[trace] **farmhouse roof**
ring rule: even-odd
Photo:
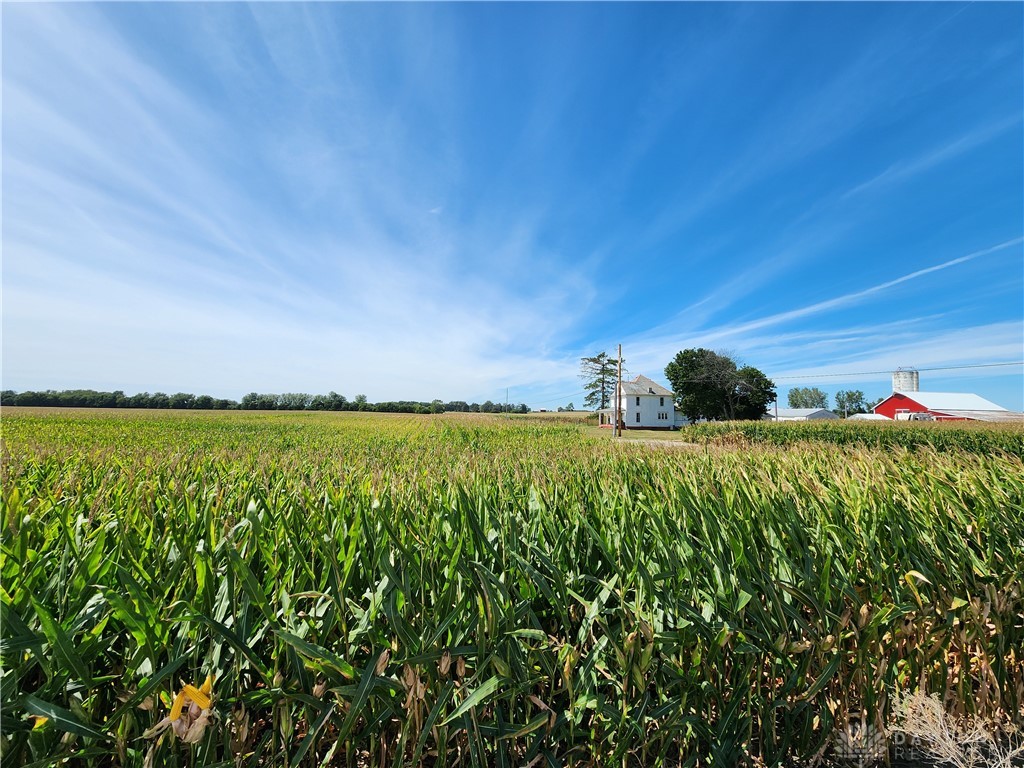
[[[967,411],[997,411],[1004,412],[1006,409],[975,394],[968,393],[918,392],[899,393],[931,411],[946,413],[950,410]]]
[[[622,394],[626,396],[644,395],[673,396],[673,393],[668,389],[654,381],[642,375],[638,375],[633,381],[622,381]]]

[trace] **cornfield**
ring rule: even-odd
[[[980,453],[1009,453],[1024,459],[1024,423],[936,422],[858,422],[854,421],[762,422],[745,422],[696,424],[686,428],[687,439],[702,442],[734,443],[738,440],[755,444],[789,445],[795,442],[817,442],[842,445],[858,445],[883,448],[892,447],[914,448],[929,447],[939,451],[964,451]]]
[[[893,690],[938,693],[948,711],[1021,724],[1024,705],[1024,460],[1016,450],[974,450],[973,431],[960,430],[964,446],[874,447],[838,441],[823,451],[820,442],[659,449],[590,438],[576,425],[494,417],[333,414],[22,412],[5,410],[3,423],[2,644],[2,759],[7,765],[258,766],[737,766],[827,760],[833,733],[853,718],[884,725]]]

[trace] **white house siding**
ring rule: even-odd
[[[673,402],[673,394],[667,388],[644,376],[638,375],[633,381],[622,381],[622,390],[619,401],[623,426],[627,429],[671,429],[676,427],[676,414]],[[600,425],[609,425],[614,421],[613,408],[600,411]]]
[[[623,395],[622,400],[623,418],[626,428],[672,428],[675,424],[675,414],[672,397],[655,395]],[[659,419],[658,414],[664,414],[665,418]]]

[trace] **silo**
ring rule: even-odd
[[[909,368],[900,368],[892,373],[892,384],[893,392],[915,392],[919,391],[919,371]]]

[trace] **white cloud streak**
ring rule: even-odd
[[[580,269],[548,270],[544,281],[524,286],[488,280],[488,267],[468,273],[450,258],[452,249],[465,246],[461,232],[446,224],[433,183],[436,160],[424,159],[399,126],[350,78],[350,117],[341,143],[312,123],[292,129],[282,142],[276,128],[255,127],[244,162],[271,175],[238,177],[230,126],[191,101],[122,43],[93,9],[54,6],[18,9],[20,42],[4,70],[6,144],[4,182],[9,211],[4,243],[4,386],[14,388],[104,386],[130,390],[179,389],[239,398],[238,389],[364,392],[372,398],[490,398],[509,381],[541,383],[568,375],[565,365],[544,353],[577,321],[595,292]],[[307,82],[308,66],[326,67],[322,57],[296,57],[296,52],[330,45],[307,19],[282,37],[261,23],[274,62],[289,79]],[[525,229],[510,242],[493,232],[491,250],[500,242],[507,261],[519,259],[529,268],[538,243]],[[294,186],[271,193],[246,187],[265,178],[286,179]],[[337,221],[300,220],[333,199]],[[389,141],[370,136],[378,125],[391,132]],[[226,142],[225,162],[215,162],[216,147]],[[313,106],[325,97],[316,93],[302,97]],[[213,20],[207,30],[214,35],[223,23]]]
[[[899,184],[928,171],[947,161],[964,154],[980,146],[1021,123],[1022,115],[1013,115],[976,129],[934,150],[916,157],[894,163],[882,172],[850,189],[841,196],[840,200],[846,200],[866,192]]]
[[[644,356],[648,354],[664,358],[665,350],[677,347],[681,343],[688,347],[697,346],[715,347],[725,344],[734,344],[756,331],[797,321],[864,303],[899,285],[1020,245],[1024,242],[1024,238],[1018,237],[968,254],[917,270],[867,288],[794,309],[745,322],[703,329],[692,328],[683,335],[678,332],[663,332],[656,335],[642,334],[630,340],[630,346],[639,348]]]
[[[636,335],[623,343],[632,369],[659,376],[667,361],[680,349],[696,347],[719,349],[726,347],[771,375],[815,375],[823,373],[850,373],[850,382],[864,378],[852,375],[859,371],[883,370],[903,365],[946,365],[1021,359],[1024,348],[1024,322],[1017,320],[951,329],[945,313],[906,318],[897,317],[873,325],[835,326],[834,322],[819,328],[797,325],[790,331],[766,333],[769,329],[783,327],[883,297],[890,290],[907,283],[1023,244],[1024,238],[1019,237],[914,271],[893,279],[847,294],[746,322],[682,331],[660,331]]]
[[[857,304],[893,287],[948,268],[1024,243],[1024,238],[1019,237],[984,249],[909,273],[899,277],[865,289],[796,309],[776,314],[732,327],[725,333],[730,336],[741,334],[769,326],[780,324]]]
[[[5,6],[4,106],[3,385],[11,388],[66,387],[185,390],[238,398],[245,389],[364,392],[372,399],[423,398],[497,399],[509,384],[524,398],[560,394],[577,386],[578,343],[585,326],[600,324],[618,286],[602,269],[616,268],[610,243],[639,239],[657,243],[716,205],[844,137],[904,92],[898,84],[877,101],[868,98],[881,69],[872,51],[834,72],[815,90],[789,95],[704,184],[683,189],[640,234],[611,224],[597,237],[606,247],[564,254],[543,237],[570,182],[545,186],[523,201],[467,201],[458,119],[475,106],[459,99],[459,80],[467,63],[444,14],[394,13],[387,34],[361,21],[362,6],[341,25],[323,23],[324,6],[190,6],[197,69],[207,94],[109,22],[109,6]],[[1017,238],[850,293],[743,322],[708,324],[768,275],[809,260],[851,227],[834,219],[802,230],[797,220],[744,261],[757,263],[665,323],[625,339],[630,369],[657,375],[673,352],[686,346],[731,346],[766,370],[807,372],[831,365],[880,366],[872,350],[884,336],[901,364],[943,360],[942,341],[1002,356],[1020,336],[1020,323],[974,323],[957,336],[931,306],[927,317],[820,331],[799,324],[882,298],[902,285],[1021,244]],[[520,147],[503,158],[511,174],[525,153],[533,162],[557,154],[544,140],[573,106],[575,60],[548,50],[564,77],[551,77],[524,119]],[[675,126],[679,104],[667,102],[659,87],[690,100],[700,89],[699,77],[669,77],[642,103],[649,119],[619,156],[609,158],[612,178],[628,177]],[[845,193],[835,189],[820,211],[847,197],[888,189],[974,148],[1020,122],[1009,118],[888,168]],[[698,58],[726,63],[757,26],[748,23],[705,45]],[[388,43],[387,88],[375,80],[383,43]],[[574,203],[580,208],[606,193],[598,183]],[[793,348],[799,346],[807,364],[796,363]]]

